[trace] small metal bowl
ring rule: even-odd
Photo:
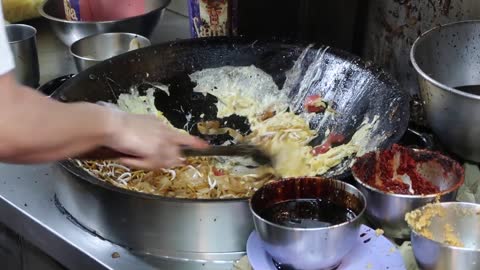
[[[453,160],[436,152],[426,150],[410,149],[410,153],[416,161],[421,161],[417,167],[417,171],[426,179],[439,188],[441,192],[436,194],[422,195],[411,195],[395,194],[383,191],[366,184],[358,175],[362,175],[359,170],[365,169],[362,164],[372,164],[377,157],[374,153],[368,153],[357,159],[352,167],[352,174],[357,184],[357,186],[365,196],[367,201],[366,218],[375,226],[383,229],[386,236],[397,239],[409,239],[411,231],[404,218],[406,213],[439,199],[441,201],[454,201],[458,190],[464,181],[464,171],[461,165]],[[369,173],[376,173],[372,169]]]
[[[433,207],[441,207],[444,216],[437,216],[433,218],[431,223],[427,228],[432,234],[432,239],[427,238],[415,230],[415,225],[412,229],[411,240],[414,254],[417,262],[420,268],[426,270],[449,270],[453,269],[470,270],[475,270],[480,268],[480,205],[470,203],[450,202],[426,206],[419,209],[423,215],[426,208]],[[464,247],[458,247],[450,245],[444,243],[446,226],[453,228],[453,235],[461,241]]]
[[[73,43],[70,47],[70,53],[74,58],[75,64],[79,72],[84,70],[96,64],[115,56],[140,48],[151,46],[150,40],[145,37],[131,33],[103,33],[84,38]]]
[[[65,19],[64,0],[46,0],[39,8],[39,12],[42,17],[48,20],[56,36],[67,46],[69,46],[76,41],[88,36],[101,33],[114,32],[122,32],[135,33],[149,38],[153,31],[158,24],[167,6],[170,4],[171,0],[145,0],[145,13],[141,15],[118,20],[106,21],[70,21]]]
[[[366,200],[362,193],[353,186],[340,181],[314,177],[312,178],[292,178],[275,181],[267,184],[257,191],[250,200],[250,207],[253,217],[256,230],[261,238],[266,252],[271,255],[274,260],[281,265],[295,269],[315,270],[322,269],[333,269],[339,265],[343,259],[355,245],[361,223],[361,218],[366,208]],[[301,199],[319,199],[332,202],[338,205],[351,209],[355,212],[356,217],[349,221],[331,226],[315,228],[294,228],[281,225],[268,221],[262,217],[262,212],[277,203]]]

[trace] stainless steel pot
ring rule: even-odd
[[[218,263],[235,261],[245,255],[245,247],[248,236],[254,229],[247,199],[229,200],[187,200],[173,199],[123,190],[106,183],[81,181],[73,174],[68,173],[68,165],[63,168],[58,167],[52,177],[60,180],[56,182],[56,195],[61,206],[83,226],[98,235],[116,244],[130,248],[135,253],[179,260],[218,262]],[[112,221],[117,223],[112,227]]]
[[[467,160],[480,162],[480,145],[478,141],[480,134],[480,96],[457,90],[453,88],[468,85],[480,85],[480,56],[477,52],[480,48],[480,21],[466,21],[437,27],[427,32],[417,39],[411,50],[411,61],[418,74],[422,99],[423,99],[427,120],[433,131],[444,145],[452,152]]]

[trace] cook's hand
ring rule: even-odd
[[[181,145],[196,148],[204,148],[208,146],[204,141],[187,134],[181,133],[164,124],[154,116],[137,115],[120,112],[115,112],[119,120],[119,125],[108,146],[115,150],[128,155],[133,156],[133,158],[123,158],[118,161],[130,167],[145,169],[153,169],[166,168],[181,165],[183,161],[180,149]]]

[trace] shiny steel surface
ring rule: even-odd
[[[444,217],[435,217],[428,229],[433,233],[433,240],[428,239],[412,230],[411,239],[414,254],[417,262],[420,268],[424,270],[450,270],[454,269],[469,270],[475,270],[480,268],[480,217],[478,214],[480,210],[479,204],[453,202],[451,203],[442,203],[441,206],[445,208],[446,213]],[[449,246],[443,243],[445,231],[445,225],[452,225],[457,236],[463,243],[465,247],[462,248]]]
[[[120,189],[106,183],[82,181],[64,163],[64,168],[55,172],[55,177],[65,180],[56,182],[56,193],[59,201],[65,209],[83,225],[103,237],[116,244],[130,248],[137,253],[154,255],[159,257],[201,262],[209,262],[230,263],[245,255],[246,241],[253,228],[252,220],[247,200],[183,200],[138,193]]]
[[[357,174],[352,169],[352,173],[357,184],[358,189],[365,195],[367,202],[366,217],[372,224],[384,230],[386,236],[398,239],[408,239],[411,231],[405,220],[405,214],[434,201],[438,198],[443,202],[454,201],[458,190],[465,180],[462,176],[459,180],[453,173],[445,172],[438,164],[431,161],[419,168],[418,171],[420,173],[436,186],[440,187],[441,193],[429,195],[406,195],[394,194],[382,191],[365,184],[362,180],[358,178]],[[416,150],[420,152],[429,152],[425,150]]]
[[[340,264],[342,259],[350,252],[356,242],[360,226],[360,220],[364,212],[366,204],[365,197],[354,187],[337,180],[327,180],[318,178],[318,181],[332,181],[338,183],[346,192],[351,194],[360,199],[363,204],[361,213],[353,220],[338,225],[321,228],[291,228],[275,224],[264,219],[259,214],[263,209],[258,205],[251,203],[250,208],[252,212],[256,230],[262,240],[265,250],[279,263],[290,266],[294,269],[312,270],[329,269],[334,269]],[[261,196],[261,189],[253,196]],[[310,198],[299,195],[298,199],[305,199]]]
[[[149,39],[140,35],[131,33],[103,33],[100,34],[89,36],[75,42],[70,47],[70,52],[74,59],[76,67],[79,72],[88,68],[98,63],[120,54],[130,51],[131,47],[130,47],[132,40],[137,39],[140,48],[150,46],[151,44]]]
[[[38,87],[40,76],[39,63],[36,42],[36,34],[37,32],[35,28],[31,26],[22,24],[11,24],[6,26],[6,32],[10,47],[13,53],[15,64],[15,75],[18,82],[24,85],[32,87]]]
[[[144,36],[149,37],[161,18],[166,7],[170,2],[170,0],[147,0],[145,4],[146,7],[145,14],[139,16],[127,18],[122,20],[94,22],[80,21],[69,21],[65,19],[63,4],[63,0],[47,0],[39,9],[40,14],[50,22],[53,30],[57,36],[65,45],[69,46],[74,42],[88,36],[100,33],[115,32],[122,32],[135,33]]]
[[[480,145],[477,141],[480,135],[480,96],[456,90],[453,87],[480,84],[480,57],[478,50],[480,39],[480,21],[466,21],[437,27],[425,33],[415,42],[411,51],[411,61],[418,75],[422,97],[424,101],[427,120],[433,131],[446,148],[464,159],[480,163]]]

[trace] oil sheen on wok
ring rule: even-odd
[[[245,158],[204,157],[188,158],[185,166],[154,171],[134,170],[111,161],[77,161],[77,164],[94,176],[116,186],[135,191],[169,197],[199,199],[213,199],[244,198],[249,197],[267,182],[280,177],[292,177],[321,175],[342,162],[345,158],[364,152],[363,138],[368,137],[378,118],[366,120],[349,141],[331,145],[328,141],[328,148],[323,147],[321,152],[308,144],[317,136],[316,130],[312,130],[309,125],[309,118],[316,112],[297,114],[290,111],[288,106],[287,91],[280,91],[270,76],[254,66],[238,67],[225,67],[201,70],[190,75],[191,80],[197,84],[194,91],[215,96],[218,100],[217,106],[219,118],[230,116],[234,114],[245,117],[249,120],[251,133],[244,135],[234,129],[223,127],[221,123],[213,121],[203,121],[196,123],[200,132],[204,134],[229,134],[233,139],[233,143],[250,143],[258,145],[275,158],[275,168],[259,166],[252,166],[252,161]],[[154,114],[172,128],[171,124],[155,106],[154,91],[164,91],[168,94],[168,87],[155,87],[148,90],[144,97],[134,90],[129,94],[120,95],[116,105],[122,110],[139,114]],[[334,112],[321,110],[321,113],[330,114]],[[326,142],[332,137],[325,134]]]

